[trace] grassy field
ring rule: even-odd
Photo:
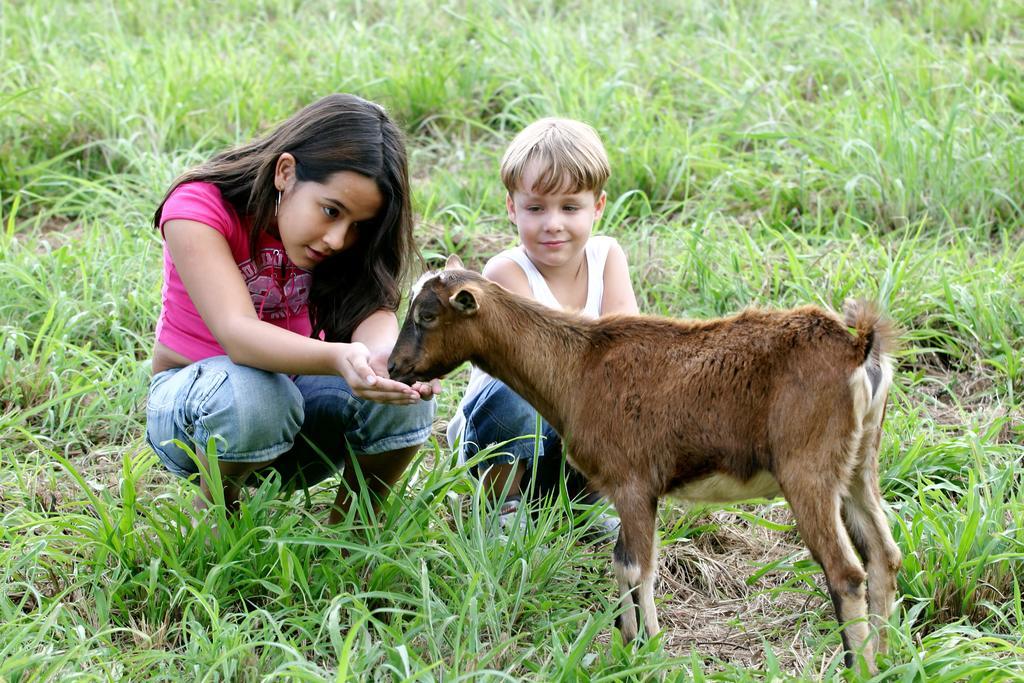
[[[456,251],[472,266],[513,242],[496,168],[505,143],[528,121],[549,113],[583,118],[603,134],[613,166],[608,210],[599,229],[624,244],[643,312],[709,317],[756,304],[782,306],[811,302],[837,307],[850,295],[877,298],[906,331],[881,452],[882,487],[904,563],[880,681],[1024,680],[1024,6],[1012,0],[778,2],[496,3],[229,1],[14,2],[0,6],[0,681],[183,680],[751,680],[842,676],[839,631],[818,569],[803,548],[781,501],[716,509],[662,505],[658,602],[664,634],[636,648],[624,647],[614,632],[610,547],[585,544],[562,503],[541,511],[523,535],[501,544],[474,487],[441,439],[431,441],[378,518],[366,513],[334,529],[323,525],[330,486],[289,498],[265,480],[220,535],[189,521],[193,490],[165,473],[143,441],[143,409],[161,280],[159,236],[150,228],[151,213],[175,175],[220,147],[249,138],[324,93],[349,90],[386,105],[409,136],[419,243],[428,258]],[[469,373],[450,378],[439,405],[439,435]]]

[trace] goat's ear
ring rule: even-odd
[[[466,269],[460,257],[455,254],[451,254],[446,261],[444,270]]]
[[[479,307],[475,294],[468,288],[463,288],[454,293],[449,299],[450,305],[457,311],[467,316],[475,314]]]

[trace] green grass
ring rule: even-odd
[[[587,546],[562,503],[546,509],[510,545],[499,544],[478,492],[443,443],[432,439],[378,517],[364,508],[337,528],[323,526],[331,486],[288,497],[272,479],[253,489],[237,520],[188,520],[194,491],[166,475],[142,438],[149,355],[160,290],[160,241],[149,225],[152,210],[175,175],[222,146],[246,139],[328,91],[351,91],[385,104],[408,134],[420,245],[429,257],[457,251],[474,267],[513,241],[496,167],[504,146],[518,129],[539,115],[575,116],[596,125],[614,168],[602,229],[626,247],[643,311],[707,317],[757,305],[840,304],[849,295],[878,298],[906,331],[881,452],[882,487],[905,561],[880,680],[1024,680],[1024,360],[1024,7],[1006,1],[589,3],[463,4],[361,2],[337,5],[271,0],[207,3],[127,2],[6,3],[0,20],[0,680],[550,680],[581,681],[821,679],[841,673],[838,628],[817,567],[803,550],[784,504],[685,509],[666,503],[661,514],[660,638],[630,649],[615,633],[610,548]],[[447,381],[438,416],[450,416],[467,377],[463,372]]]

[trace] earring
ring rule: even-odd
[[[275,205],[275,209],[274,214],[275,218],[278,214],[279,209],[282,195],[282,193],[279,189]]]

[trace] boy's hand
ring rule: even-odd
[[[379,363],[379,359],[375,359],[364,344],[357,342],[347,344],[338,344],[341,352],[338,367],[339,374],[344,378],[357,397],[381,403],[402,405],[415,403],[421,399],[422,393],[405,384],[389,379],[385,370],[381,374],[375,370],[373,364],[375,360]],[[383,365],[386,369],[386,357]]]
[[[435,396],[440,395],[442,389],[441,384],[439,379],[434,379],[427,382],[415,382],[411,387],[413,390],[418,392],[422,400],[430,400]]]

